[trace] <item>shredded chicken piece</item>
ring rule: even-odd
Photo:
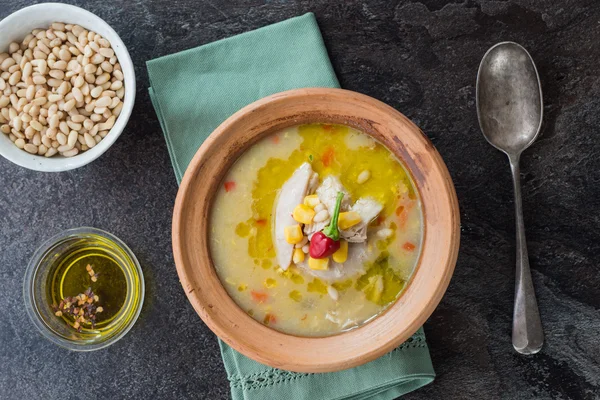
[[[340,230],[340,236],[349,242],[358,243],[366,241],[367,237],[367,228],[369,223],[377,217],[384,207],[381,204],[372,198],[368,197],[358,199],[354,205],[349,209],[358,213],[361,218],[361,222],[345,230]]]

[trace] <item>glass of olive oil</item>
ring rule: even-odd
[[[27,268],[24,284],[24,298],[27,311],[34,324],[46,338],[57,344],[72,350],[89,351],[103,348],[117,341],[129,331],[138,317],[143,304],[145,287],[142,270],[135,256],[127,246],[114,235],[96,228],[82,227],[67,230],[47,240],[36,251]],[[93,318],[86,318],[90,315],[81,311],[81,320],[77,314],[82,308],[92,312]],[[83,293],[94,294],[89,297],[83,297]],[[64,307],[72,304],[68,311]]]

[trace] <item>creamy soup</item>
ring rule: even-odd
[[[216,195],[211,212],[209,233],[212,258],[217,272],[228,293],[240,307],[256,320],[279,331],[302,336],[327,336],[359,326],[381,313],[398,298],[413,270],[420,252],[422,236],[422,215],[420,203],[409,175],[390,151],[367,135],[346,126],[323,124],[310,124],[287,129],[263,139],[248,149],[229,170]]]

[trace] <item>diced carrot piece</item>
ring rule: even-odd
[[[398,219],[398,227],[400,228],[404,228],[408,219],[408,215],[411,209],[415,206],[415,202],[413,201],[408,201],[403,203],[405,204],[400,206],[396,209],[396,215],[398,216],[397,221]]]
[[[305,315],[301,318],[302,321],[306,320],[307,316],[307,314],[303,314]]]
[[[322,155],[321,160],[324,166],[326,167],[330,166],[334,159],[334,148],[330,146],[329,146]]]
[[[254,290],[250,292],[253,300],[258,303],[265,303],[268,299],[268,295],[267,293],[255,291]]]
[[[408,217],[408,213],[405,211],[398,216],[398,225],[400,228],[404,228],[405,224],[406,225]]]
[[[273,143],[277,144],[280,142],[280,138],[279,135],[276,134],[271,136],[271,139]]]
[[[415,249],[415,245],[413,243],[407,242],[403,245],[403,248],[408,251],[413,251]]]
[[[224,187],[226,191],[226,192],[230,192],[230,191],[234,190],[236,185],[234,181],[228,181],[224,183]]]
[[[266,226],[266,219],[259,219],[255,221],[257,225],[263,227],[261,226]]]
[[[324,126],[323,124],[323,129],[330,132],[334,130],[336,128],[332,125],[325,124]]]

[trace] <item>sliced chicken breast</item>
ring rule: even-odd
[[[294,245],[288,243],[285,238],[284,231],[284,227],[297,224],[292,215],[294,209],[297,205],[302,203],[307,191],[308,185],[313,173],[310,163],[303,163],[284,184],[281,189],[276,202],[275,215],[275,242],[277,261],[279,265],[283,270],[287,270],[292,260]]]

